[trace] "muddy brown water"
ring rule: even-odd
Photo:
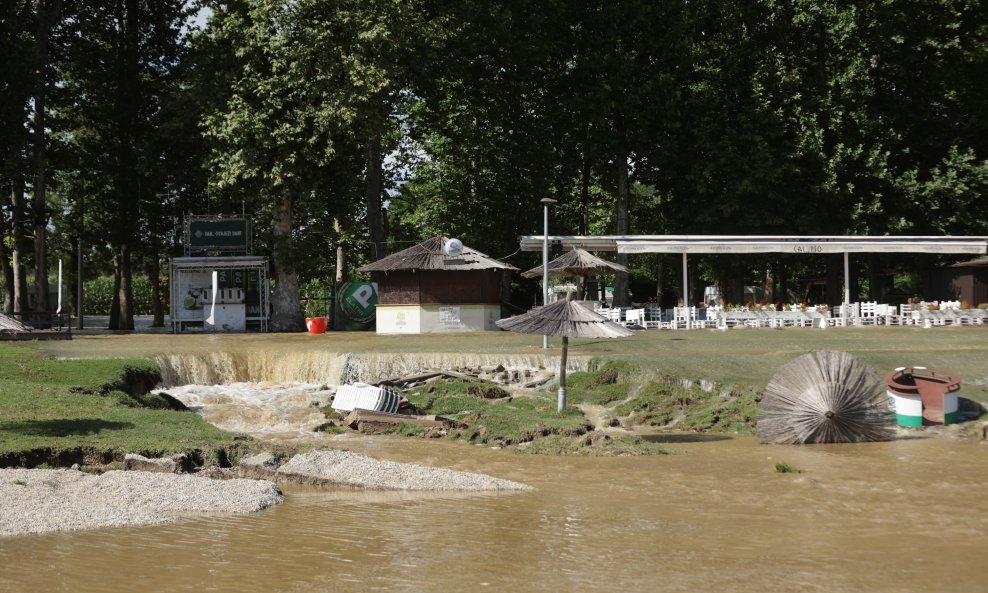
[[[719,591],[936,592],[988,590],[984,567],[988,548],[988,519],[980,507],[988,485],[985,469],[988,448],[977,443],[919,436],[891,442],[849,446],[780,447],[759,445],[754,439],[695,435],[660,436],[676,454],[644,458],[555,458],[523,455],[458,443],[386,437],[330,437],[327,444],[390,459],[480,472],[532,484],[536,492],[474,496],[286,489],[286,503],[255,515],[191,517],[173,525],[0,538],[0,591],[286,591]],[[773,467],[780,460],[804,470],[802,474],[778,474]]]
[[[533,485],[535,492],[475,495],[360,492],[286,487],[286,503],[254,515],[191,516],[169,525],[0,538],[0,592],[38,591],[163,592],[483,591],[540,592],[572,591],[885,592],[988,592],[988,517],[981,508],[988,485],[988,445],[916,431],[892,442],[837,446],[764,446],[751,437],[682,434],[649,436],[666,444],[671,455],[641,458],[588,458],[532,456],[456,442],[380,436],[312,435],[330,447],[345,448],[381,458],[484,473]],[[346,367],[396,373],[423,361],[390,357],[352,362],[310,353],[256,352],[228,355],[220,341],[212,356],[195,361],[203,343],[193,341],[183,355],[165,359],[178,383],[198,374],[230,381],[284,380],[279,376],[247,377],[237,369],[281,368],[312,382],[330,381]],[[777,474],[774,463],[785,462],[804,471],[799,474]],[[522,357],[518,365],[540,363],[537,357]]]

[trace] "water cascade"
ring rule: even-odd
[[[439,352],[429,353],[344,353],[312,351],[289,352],[281,351],[251,350],[247,351],[224,351],[204,353],[159,355],[154,358],[161,370],[163,387],[191,384],[214,385],[247,382],[294,382],[329,385],[336,385],[359,381],[369,383],[405,376],[427,369],[453,370],[461,368],[496,367],[500,365],[509,371],[530,371],[534,369],[558,370],[559,357],[540,354],[491,354]],[[586,370],[589,358],[570,357],[567,366],[568,371]]]

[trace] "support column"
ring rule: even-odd
[[[850,301],[850,281],[849,258],[849,253],[845,251],[843,254],[844,262],[844,288],[843,311],[844,325],[849,325]]]
[[[690,304],[688,280],[688,255],[684,251],[683,256],[683,306],[686,307],[686,316],[687,320],[686,325],[686,329],[691,329],[692,321],[689,308]]]

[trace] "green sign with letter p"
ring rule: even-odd
[[[357,282],[342,283],[338,290],[335,306],[334,330],[352,331],[371,330],[376,328],[377,283]]]

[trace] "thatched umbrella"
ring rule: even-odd
[[[22,333],[34,331],[33,327],[11,316],[9,316],[3,313],[0,313],[0,332],[9,333]]]
[[[568,350],[568,341],[569,337],[592,338],[615,338],[631,336],[634,332],[614,323],[570,300],[560,300],[545,306],[535,308],[522,315],[500,320],[495,323],[504,330],[528,334],[562,336],[562,349],[560,367],[560,385],[558,397],[557,411],[561,411],[565,407],[566,395],[566,370]]]
[[[577,277],[584,283],[589,276],[594,276],[622,272],[627,273],[627,268],[616,263],[597,257],[582,249],[575,248],[548,262],[549,277]],[[543,278],[543,265],[521,273],[524,278]]]
[[[872,368],[844,352],[817,352],[801,356],[781,368],[769,382],[758,408],[757,433],[762,442],[780,444],[841,443],[890,440],[894,435],[894,422],[889,410],[884,386]]]
[[[548,263],[549,277],[585,277],[593,275],[609,274],[617,272],[627,272],[627,267],[597,257],[582,249],[574,248]],[[542,277],[543,273],[542,265],[520,274],[525,278],[537,278]]]

